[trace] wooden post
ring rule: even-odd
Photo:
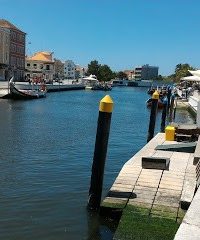
[[[152,139],[154,135],[155,125],[156,120],[157,108],[158,105],[159,95],[158,91],[155,91],[152,96],[152,101],[151,112],[150,116],[149,127],[147,141],[148,142]]]
[[[167,98],[165,97],[163,101],[163,107],[161,119],[161,132],[165,132],[166,119],[167,111]]]
[[[96,140],[93,161],[91,179],[89,192],[88,203],[88,209],[91,210],[97,211],[99,209],[101,200],[102,189],[103,181],[104,169],[106,157],[108,141],[110,128],[111,118],[113,107],[113,102],[109,95],[107,95],[100,101],[99,110],[98,125],[97,127]]]

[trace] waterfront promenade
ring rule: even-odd
[[[181,208],[187,208],[191,202],[193,197],[196,185],[196,179],[195,166],[193,163],[194,153],[158,150],[154,149],[159,145],[180,144],[175,141],[165,141],[165,133],[159,133],[124,165],[102,204],[103,207],[109,207],[122,210],[122,216],[117,230],[113,239],[173,239],[174,236],[186,212]],[[146,169],[142,167],[142,157],[170,158],[169,168],[165,170],[160,169]]]

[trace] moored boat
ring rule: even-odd
[[[107,82],[103,82],[103,83],[98,81],[95,75],[91,75],[88,77],[86,77],[81,80],[83,81],[85,85],[85,89],[88,90],[99,90],[108,91],[112,90],[112,86],[111,85],[106,83]]]
[[[36,90],[20,90],[15,87],[15,83],[13,81],[13,77],[12,77],[9,83],[9,86],[10,94],[9,94],[11,99],[20,99],[24,100],[33,99],[43,98],[46,97],[46,86],[44,84],[40,86],[40,89]]]

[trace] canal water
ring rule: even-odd
[[[0,239],[7,240],[22,240],[26,239],[33,240],[60,240],[64,239],[73,240],[85,239],[90,240],[107,240],[112,239],[114,224],[108,220],[101,219],[88,213],[86,209],[96,131],[99,101],[105,96],[106,92],[98,91],[83,91],[73,91],[53,93],[49,93],[46,99],[41,99],[30,101],[22,101],[0,100],[0,230]],[[146,143],[149,115],[149,111],[146,107],[145,102],[148,98],[145,88],[116,87],[109,93],[114,102],[108,150],[105,171],[103,191],[103,197],[105,196],[123,165],[129,159]],[[177,121],[193,123],[193,119],[183,110],[177,112]],[[160,111],[157,120],[157,132],[160,127]]]

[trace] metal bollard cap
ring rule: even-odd
[[[107,95],[100,101],[99,110],[99,111],[104,112],[106,112],[111,113],[113,109],[113,102],[112,98],[108,95]]]
[[[157,90],[153,93],[152,98],[153,99],[159,99],[159,92]]]

